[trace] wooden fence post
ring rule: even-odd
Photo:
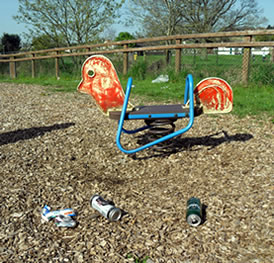
[[[88,47],[87,49],[86,47],[86,52],[90,52],[91,50],[92,49]],[[90,55],[85,56],[88,58]]]
[[[244,51],[242,65],[242,82],[245,84],[249,83],[248,82],[250,67],[250,66],[251,48],[249,47],[245,48],[244,47]],[[252,41],[252,36],[247,36],[246,38],[245,36],[245,41],[250,42]]]
[[[9,62],[10,77],[14,79],[16,78],[16,63],[14,60],[13,62]],[[9,58],[11,59],[15,59],[15,57],[13,56],[11,57]]]
[[[128,52],[123,52],[123,75],[126,75],[128,72]],[[122,48],[127,49],[128,47],[128,45],[126,44],[122,46],[124,47]]]
[[[166,68],[170,63],[171,59],[171,50],[169,49],[167,49],[164,51],[165,55],[165,64]]]
[[[178,73],[181,71],[181,48],[177,48],[179,49],[176,49],[175,54],[175,72]],[[182,40],[181,42],[181,39],[176,39],[176,44],[181,44]]]
[[[59,58],[57,57],[55,59],[55,67],[56,77],[58,81],[60,79],[59,72]],[[57,56],[58,54],[58,51],[56,51]]]
[[[35,65],[35,61],[33,58],[31,61],[32,76],[32,78],[35,78],[36,72]],[[32,57],[35,57],[35,55],[33,52]]]

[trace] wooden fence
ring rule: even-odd
[[[84,45],[58,48],[35,51],[15,53],[16,54],[6,54],[0,55],[0,63],[9,63],[10,78],[16,78],[16,62],[27,61],[31,61],[32,77],[35,77],[35,61],[43,59],[55,59],[55,65],[56,77],[59,78],[59,58],[63,57],[80,56],[86,56],[96,54],[100,54],[123,53],[123,74],[127,74],[129,62],[129,52],[141,52],[163,50],[175,50],[175,72],[180,73],[182,61],[182,49],[198,49],[226,47],[233,48],[244,48],[242,63],[242,82],[247,84],[248,80],[251,56],[251,48],[260,47],[272,47],[271,61],[274,62],[274,41],[256,41],[254,36],[267,35],[274,35],[274,30],[257,30],[255,31],[244,31],[222,32],[213,33],[191,34],[165,36],[150,38],[142,38],[142,39],[103,43],[90,45]],[[130,44],[142,44],[142,47],[130,47]],[[225,42],[228,38],[230,42]]]

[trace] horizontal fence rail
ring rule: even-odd
[[[212,33],[190,34],[157,37],[151,38],[143,38],[135,40],[129,40],[103,43],[87,45],[82,45],[49,49],[34,51],[22,52],[11,54],[0,54],[0,63],[9,63],[10,77],[12,78],[16,78],[16,62],[31,61],[32,65],[32,77],[35,77],[35,61],[45,59],[55,59],[56,77],[59,78],[59,58],[77,56],[85,56],[97,54],[104,54],[123,53],[123,74],[127,74],[128,68],[128,54],[134,52],[140,52],[166,50],[175,50],[175,72],[179,73],[181,69],[181,51],[184,49],[208,49],[225,47],[224,48],[244,48],[242,64],[242,81],[247,84],[248,80],[251,52],[251,48],[262,47],[272,47],[272,63],[274,59],[274,41],[255,41],[255,36],[270,35],[274,35],[274,30],[257,30],[255,31],[244,31],[222,32]],[[142,44],[142,47],[128,47],[133,44]],[[230,42],[226,42],[228,37]],[[230,40],[234,38],[234,41]]]

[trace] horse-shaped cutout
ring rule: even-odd
[[[118,126],[116,138],[116,143],[119,149],[125,153],[132,154],[150,147],[157,147],[162,148],[165,141],[169,140],[174,137],[183,134],[191,128],[196,117],[203,113],[209,114],[212,113],[227,113],[231,111],[233,107],[233,95],[232,90],[228,83],[222,79],[215,77],[205,79],[198,83],[195,89],[193,87],[193,78],[190,73],[186,78],[183,104],[159,105],[140,106],[134,107],[129,101],[132,85],[132,80],[131,76],[128,80],[125,94],[121,85],[116,71],[111,61],[106,57],[102,55],[95,55],[86,59],[82,67],[82,79],[78,86],[78,91],[91,95],[101,111],[111,119],[118,120]],[[144,130],[148,130],[149,136],[149,141],[143,145],[137,147],[133,149],[125,149],[121,144],[121,133],[134,134]],[[132,130],[127,130],[123,127],[125,120],[140,120],[144,120],[145,125],[139,128]],[[190,119],[185,127],[175,132],[174,122],[182,118]]]

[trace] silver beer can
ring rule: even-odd
[[[117,221],[121,218],[122,214],[122,210],[116,207],[109,201],[103,199],[100,195],[96,194],[94,195],[93,195],[90,201],[90,203],[91,207],[98,211],[98,212],[106,218],[111,221]]]

